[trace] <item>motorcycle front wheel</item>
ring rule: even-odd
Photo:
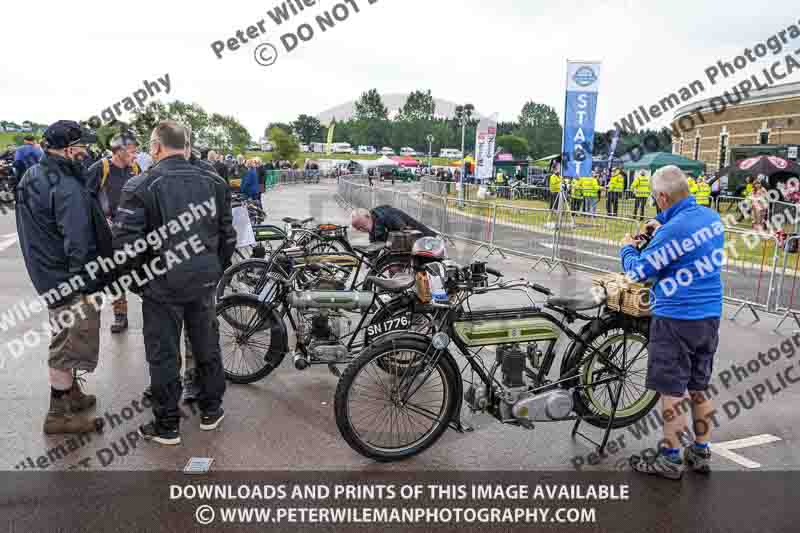
[[[432,355],[430,343],[415,337],[397,337],[374,345],[362,353],[348,365],[337,386],[334,403],[335,419],[340,432],[347,443],[361,455],[380,462],[398,461],[415,456],[434,444],[446,430],[459,404],[457,381],[460,376],[450,357],[440,357],[433,365],[430,360]],[[415,362],[401,366],[394,363],[399,360]],[[385,368],[392,368],[395,372],[387,373]]]

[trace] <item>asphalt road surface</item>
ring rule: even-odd
[[[476,430],[463,435],[451,430],[427,452],[400,464],[376,464],[352,451],[338,433],[331,408],[337,379],[324,366],[297,372],[288,356],[281,367],[259,383],[247,386],[229,385],[225,398],[226,417],[219,432],[200,432],[197,418],[188,410],[182,429],[183,444],[170,449],[145,444],[131,437],[138,425],[151,419],[138,402],[148,381],[142,338],[142,319],[138,297],[130,298],[130,330],[114,337],[107,331],[112,319],[110,308],[103,313],[100,362],[96,372],[88,377],[87,389],[98,396],[97,413],[109,421],[105,432],[78,443],[64,438],[45,436],[40,429],[48,406],[47,339],[37,345],[29,333],[30,346],[16,357],[8,351],[8,343],[30,330],[39,332],[46,315],[41,313],[0,331],[1,364],[0,395],[4,412],[1,434],[0,468],[11,470],[111,469],[116,470],[181,470],[190,457],[213,457],[215,470],[342,470],[365,471],[396,470],[572,470],[574,462],[587,461],[593,448],[584,441],[570,438],[571,422],[537,423],[533,431],[504,426],[486,416],[464,417]],[[727,371],[735,364],[746,368],[726,386],[717,379],[719,428],[714,431],[715,468],[729,470],[795,470],[800,469],[799,428],[800,383],[781,382],[777,375],[793,364],[792,378],[800,377],[799,358],[782,355],[775,361],[752,362],[759,352],[792,341],[791,325],[785,326],[782,336],[771,332],[778,319],[766,316],[758,323],[723,321],[715,374]],[[281,217],[314,215],[319,220],[347,223],[349,216],[335,201],[335,184],[325,183],[312,186],[287,186],[267,194],[264,200],[270,219],[277,222]],[[35,297],[16,240],[13,213],[0,219],[0,310],[7,311],[17,302]],[[509,276],[521,276],[549,286],[560,294],[586,293],[591,277],[581,272],[568,277],[563,271],[532,270],[529,259],[493,254],[488,262]],[[585,469],[613,470],[629,455],[657,445],[657,432],[639,438],[628,428],[614,431],[611,437],[621,444],[614,454]],[[452,257],[468,257],[475,248],[457,242]],[[510,299],[497,296],[479,304],[495,307],[514,304]],[[588,429],[597,438],[600,430]],[[722,410],[727,402],[730,416]]]

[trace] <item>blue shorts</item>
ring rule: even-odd
[[[648,349],[648,363],[646,387],[664,395],[680,397],[688,391],[705,391],[708,387],[713,369],[713,359],[719,344],[720,318],[711,318],[696,320],[682,320],[659,317],[652,317],[650,327],[650,335]]]

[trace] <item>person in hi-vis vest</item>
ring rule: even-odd
[[[634,217],[639,216],[644,219],[645,206],[651,195],[651,188],[650,179],[645,170],[642,170],[639,176],[636,177],[631,185],[631,190],[634,194],[635,198],[634,213]]]
[[[557,202],[558,195],[561,189],[562,178],[559,174],[554,172],[549,178],[550,209],[552,209],[556,206]]]
[[[620,169],[616,168],[609,180],[607,198],[607,213],[611,216],[618,216],[619,200],[625,189],[625,179]]]

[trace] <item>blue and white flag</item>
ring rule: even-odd
[[[592,175],[592,160],[600,66],[600,62],[575,62],[567,61],[567,75],[565,121],[562,155],[562,172],[564,177],[586,177]]]

